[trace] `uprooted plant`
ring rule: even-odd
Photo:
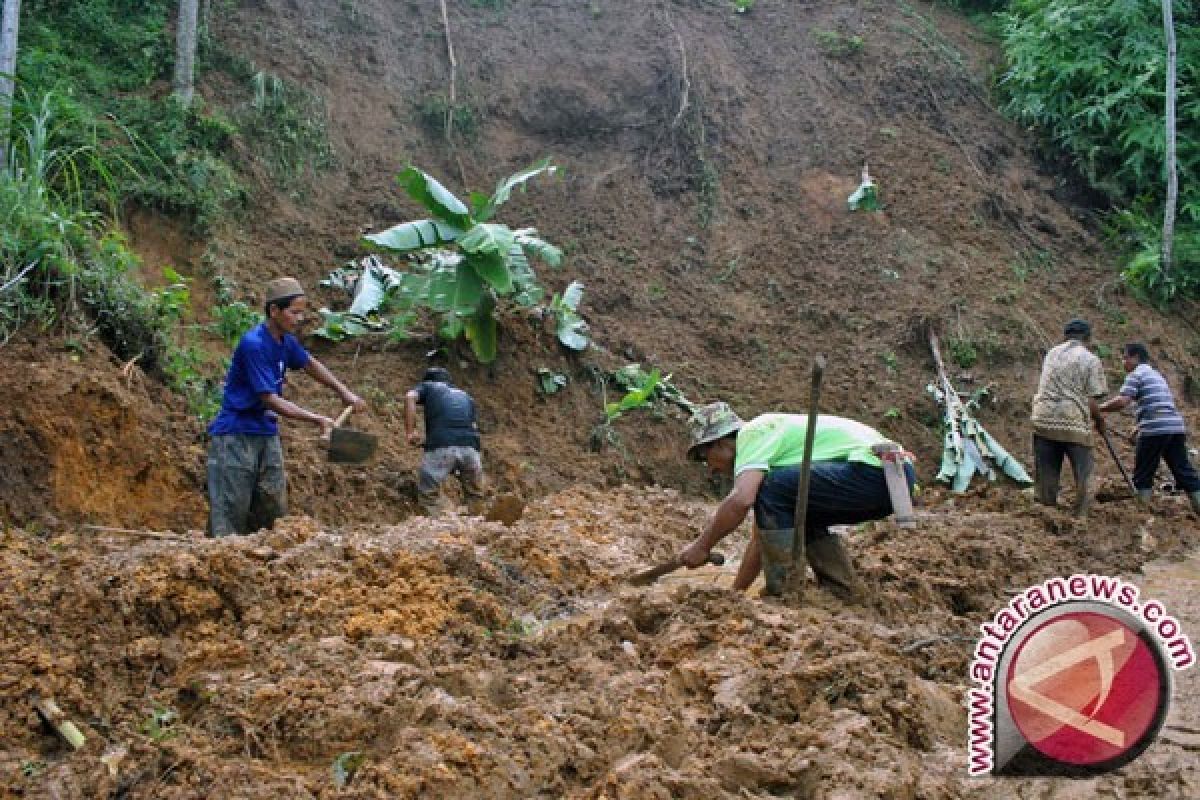
[[[660,401],[670,402],[689,414],[695,407],[671,381],[671,375],[663,376],[658,368],[646,372],[639,364],[633,363],[609,373],[597,371],[595,378],[603,396],[604,419],[594,427],[591,433],[592,448],[599,451],[607,444],[620,447],[620,440],[612,424],[627,412],[637,409],[650,407],[657,408]],[[609,383],[624,392],[618,401],[607,401],[607,387]]]
[[[531,308],[540,302],[544,293],[529,260],[535,257],[554,267],[561,265],[561,250],[539,237],[536,228],[513,229],[491,221],[499,207],[511,197],[512,192],[540,174],[554,175],[556,168],[545,159],[501,181],[491,196],[471,192],[470,208],[428,174],[411,165],[396,178],[408,195],[430,213],[429,218],[405,222],[363,238],[373,246],[389,253],[417,255],[409,272],[398,272],[384,288],[389,304],[403,313],[425,308],[441,316],[440,335],[450,341],[464,335],[479,361],[488,363],[496,358],[498,328],[495,312],[500,301],[510,301],[520,307]],[[347,329],[340,334],[351,335],[365,330]],[[352,326],[363,324],[351,316]]]

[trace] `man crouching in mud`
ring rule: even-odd
[[[690,422],[692,442],[687,457],[706,462],[711,472],[734,477],[733,489],[717,508],[699,536],[678,555],[681,563],[690,568],[702,566],[714,545],[739,526],[750,509],[755,510],[753,537],[744,554],[732,588],[746,590],[763,569],[767,595],[780,595],[792,568],[795,504],[807,430],[807,415],[769,413],[745,423],[722,401],[698,408]],[[864,591],[841,537],[829,531],[829,526],[881,519],[894,512],[878,451],[895,446],[878,431],[854,420],[828,415],[819,415],[814,436],[805,533],[807,559],[820,585],[847,600],[861,600]],[[912,464],[904,461],[903,470],[910,494],[916,482]]]

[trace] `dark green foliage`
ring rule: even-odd
[[[1178,166],[1181,179],[1174,272],[1167,278],[1157,273],[1165,187],[1165,155],[1164,98],[1166,51],[1160,3],[1131,0],[1014,0],[1003,18],[1004,42],[1009,66],[1001,83],[1008,112],[1022,121],[1037,126],[1068,154],[1091,184],[1105,192],[1115,205],[1126,209],[1112,225],[1134,253],[1125,278],[1155,298],[1165,300],[1180,292],[1195,294],[1200,287],[1200,187],[1186,177],[1200,174],[1200,95],[1196,90],[1200,72],[1200,23],[1193,0],[1174,0],[1178,47]]]
[[[30,96],[51,98],[56,140],[62,148],[99,147],[104,158],[92,160],[77,178],[86,203],[93,207],[104,196],[114,196],[120,205],[128,200],[190,219],[201,231],[226,211],[241,204],[246,197],[226,158],[236,128],[219,114],[207,112],[201,103],[186,111],[169,97],[158,98],[142,93],[154,83],[169,80],[174,55],[168,22],[177,4],[174,0],[68,0],[35,2],[23,3],[17,73],[18,85]]]
[[[449,118],[451,133],[461,137],[464,141],[473,142],[478,138],[481,126],[479,115],[471,105],[463,103],[451,104],[447,96],[439,92],[426,96],[417,106],[417,114],[424,126],[432,133],[443,136],[447,133],[447,122]]]
[[[242,133],[254,144],[255,150],[261,153],[275,181],[284,186],[291,186],[319,170],[329,167],[333,161],[333,154],[327,138],[325,107],[319,97],[287,83],[276,76],[261,71],[252,75],[253,99],[238,115]]]

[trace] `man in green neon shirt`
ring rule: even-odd
[[[714,403],[698,409],[691,420],[692,443],[688,451],[689,459],[706,461],[710,471],[734,477],[734,488],[718,507],[699,536],[680,553],[680,562],[691,568],[701,566],[715,544],[738,527],[752,508],[755,515],[754,533],[734,582],[734,589],[747,589],[764,567],[768,594],[778,594],[791,564],[795,504],[807,429],[807,415],[770,413],[744,423],[726,403]],[[830,532],[829,525],[852,524],[888,517],[893,511],[881,461],[875,450],[891,442],[876,430],[853,420],[830,415],[819,415],[814,436],[806,524],[806,555],[820,585],[853,599],[861,594],[861,585],[840,537]],[[915,483],[914,468],[907,461],[903,466],[910,493]]]

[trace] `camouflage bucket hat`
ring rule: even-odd
[[[690,460],[701,460],[700,448],[739,430],[744,423],[726,402],[716,402],[697,408],[688,423],[692,441],[686,454]]]

